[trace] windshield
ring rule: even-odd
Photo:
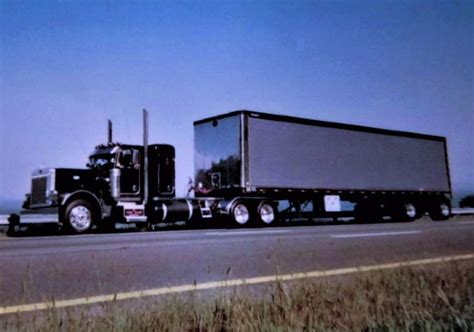
[[[89,165],[90,168],[99,169],[109,169],[114,167],[115,163],[115,154],[108,154],[106,155],[94,155],[90,156],[90,160]]]

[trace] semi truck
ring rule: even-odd
[[[307,119],[242,110],[194,121],[194,180],[190,183],[188,196],[180,198],[176,197],[175,174],[175,148],[167,144],[148,144],[148,112],[143,109],[143,145],[135,145],[112,142],[112,125],[109,119],[108,143],[97,145],[89,157],[86,169],[54,168],[43,168],[33,171],[30,192],[26,196],[21,212],[9,216],[9,233],[13,233],[22,225],[52,223],[72,233],[83,233],[95,228],[110,229],[118,223],[134,224],[143,229],[153,229],[157,224],[181,222],[196,226],[215,222],[239,227],[275,225],[282,220],[348,216],[364,221],[379,221],[389,218],[399,221],[413,221],[428,213],[432,220],[447,220],[451,214],[451,189],[446,139],[440,136]]]

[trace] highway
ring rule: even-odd
[[[35,236],[14,238],[0,237],[0,308],[52,300],[65,300],[173,286],[196,284],[233,279],[334,269],[458,255],[474,254],[474,216],[462,216],[443,222],[433,222],[426,218],[413,223],[352,224],[235,229],[182,230],[60,236]]]

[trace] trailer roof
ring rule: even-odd
[[[192,125],[197,125],[217,120],[242,114],[252,117],[265,119],[269,120],[286,122],[317,126],[342,129],[359,131],[379,134],[399,136],[410,137],[422,139],[441,141],[446,141],[445,137],[412,132],[388,129],[341,123],[317,120],[290,116],[258,112],[247,110],[238,110],[218,115],[194,121]]]

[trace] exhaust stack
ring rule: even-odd
[[[112,134],[112,122],[109,118],[108,123],[108,144],[111,144],[112,142],[113,137]]]
[[[143,203],[146,204],[148,199],[148,145],[148,111],[145,109],[143,109],[143,137],[144,159],[144,192]]]

